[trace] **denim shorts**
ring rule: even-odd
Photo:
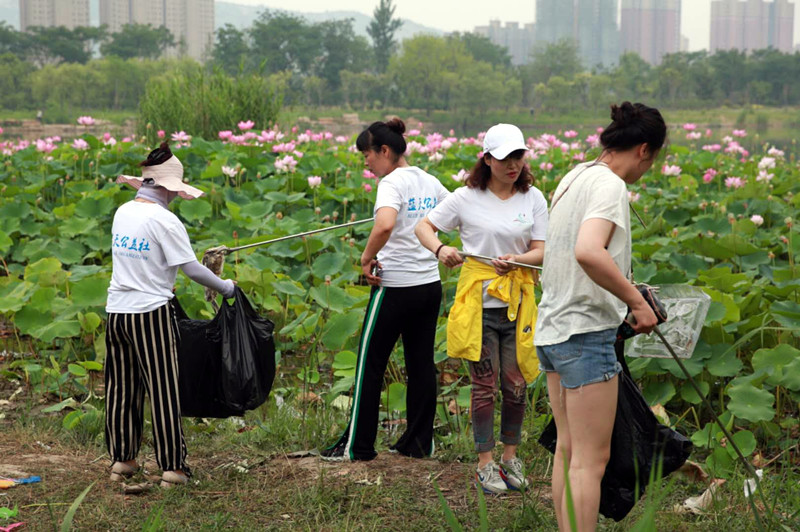
[[[539,370],[547,372],[556,372],[561,378],[561,384],[564,388],[573,389],[587,385],[610,380],[623,370],[617,359],[614,348],[616,337],[616,328],[599,331],[572,335],[567,341],[557,344],[537,347],[537,353],[539,360]]]

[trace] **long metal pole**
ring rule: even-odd
[[[333,226],[281,237],[261,242],[241,246],[233,248],[226,248],[225,253],[229,253],[255,247],[274,243],[295,238],[307,236],[314,234],[333,230],[352,226],[374,221],[374,217],[370,218],[364,219]]]
[[[479,259],[489,261],[498,260],[504,262],[513,266],[542,271],[542,267],[527,264],[513,261],[500,259],[482,255],[460,251],[459,250],[459,255],[463,257],[467,257]]]

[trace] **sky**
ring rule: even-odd
[[[396,7],[395,15],[418,23],[447,31],[471,31],[476,26],[487,25],[490,20],[496,19],[502,22],[514,21],[522,23],[535,22],[535,0],[493,0],[489,2],[474,0],[393,0]],[[226,0],[240,4],[259,5],[271,8],[307,12],[320,12],[334,10],[358,11],[370,15],[379,0]],[[710,8],[711,0],[682,0],[682,32],[689,40],[689,51],[707,49],[709,44]],[[795,6],[795,42],[800,41],[800,5]]]

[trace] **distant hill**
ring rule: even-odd
[[[268,6],[254,6],[218,1],[215,5],[215,25],[218,29],[228,23],[239,28],[248,28],[263,10],[272,9]],[[335,20],[349,18],[354,19],[353,26],[356,33],[367,37],[366,29],[372,19],[371,15],[353,11],[327,11],[319,13],[310,13],[295,11],[285,11],[293,15],[302,17],[311,22],[316,23],[328,20]],[[440,36],[444,34],[442,30],[422,25],[402,18],[403,24],[400,29],[396,32],[395,37],[399,41],[421,33]]]
[[[254,6],[237,4],[233,2],[224,2],[216,1],[215,6],[215,25],[217,29],[229,23],[239,28],[249,27],[254,19],[269,6]],[[356,33],[367,37],[366,29],[372,18],[371,15],[353,11],[327,11],[319,13],[308,13],[297,11],[286,11],[293,15],[300,16],[313,23],[348,18],[354,19],[353,26]],[[396,34],[396,39],[400,41],[422,33],[440,36],[444,34],[442,30],[422,25],[403,18],[403,24]],[[20,22],[19,0],[0,0],[0,19],[18,30]],[[99,8],[97,0],[90,0],[91,18],[91,24],[99,24]]]

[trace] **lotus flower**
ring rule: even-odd
[[[238,124],[239,129],[242,131],[246,131],[252,129],[255,125],[253,121],[248,120],[246,121],[240,121]]]
[[[84,126],[90,126],[95,124],[95,119],[90,116],[81,116],[77,118],[77,123]]]
[[[322,179],[320,176],[309,176],[307,179],[309,187],[314,188],[315,188],[321,185]]]

